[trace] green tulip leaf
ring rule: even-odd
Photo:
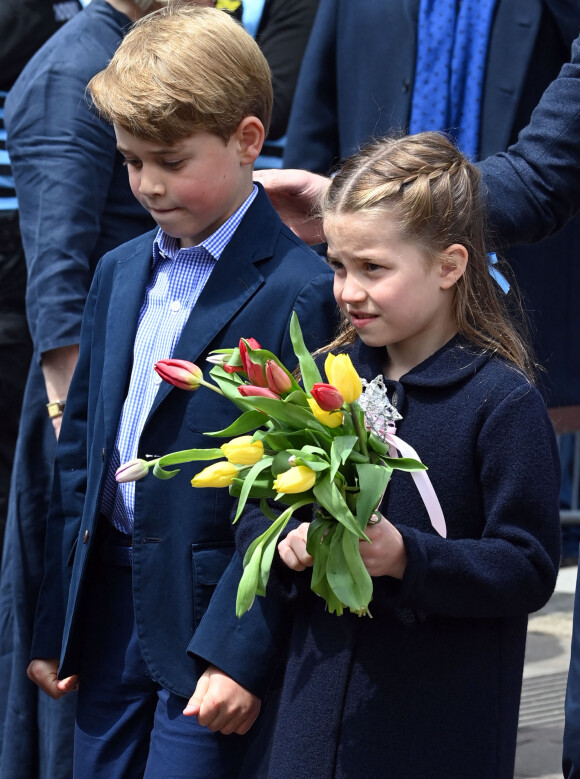
[[[164,470],[157,462],[153,468],[153,475],[157,478],[161,480],[168,480],[172,478],[177,475],[180,471],[180,469],[175,469],[170,471]]]
[[[250,410],[245,412],[239,417],[229,426],[222,430],[205,433],[205,435],[211,436],[222,437],[240,436],[250,432],[264,425],[264,416],[262,412],[254,410]]]
[[[238,618],[251,608],[255,597],[260,573],[260,568],[262,553],[261,546],[257,544],[247,562],[244,558],[244,570],[238,586],[236,602],[236,615]]]
[[[320,372],[312,356],[306,347],[298,318],[295,311],[293,311],[290,326],[290,335],[293,346],[294,352],[297,357],[299,362],[302,381],[306,392],[310,393],[314,383],[318,383],[322,381]]]
[[[335,483],[329,476],[325,476],[324,478],[317,482],[313,488],[313,492],[318,503],[325,508],[328,513],[358,537],[366,539],[364,532],[360,529],[356,520],[346,503]]]
[[[245,476],[243,486],[241,491],[235,516],[232,523],[236,523],[239,518],[249,496],[253,485],[255,481],[262,471],[271,466],[273,459],[272,457],[265,456],[253,465]]]
[[[365,464],[357,464],[356,469],[358,474],[359,486],[359,490],[356,503],[356,515],[360,527],[364,530],[373,512],[377,509],[388,484],[390,477],[392,473],[392,469],[382,465],[367,463]]]
[[[402,457],[400,458],[382,457],[381,459],[389,468],[407,471],[416,471],[427,470],[427,467],[420,461],[413,458],[406,458]]]
[[[365,613],[372,596],[373,587],[371,578],[362,561],[359,549],[359,538],[342,526],[338,526],[331,541],[327,564],[327,576],[329,584],[336,595],[351,611],[358,613]]]
[[[345,463],[351,454],[354,447],[359,439],[355,436],[345,436],[347,435],[335,438],[332,443],[331,452],[331,465],[330,478],[333,480],[341,465]]]

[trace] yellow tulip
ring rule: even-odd
[[[252,465],[259,461],[263,455],[264,449],[262,441],[258,440],[252,442],[252,436],[246,435],[232,439],[230,442],[224,444],[220,447],[228,461],[240,465]]]
[[[334,428],[340,426],[343,421],[343,416],[342,412],[338,411],[329,412],[322,409],[313,398],[308,398],[308,402],[314,416],[324,425],[330,428]]]
[[[191,481],[192,487],[229,487],[238,474],[238,468],[230,462],[224,461],[220,461],[207,467],[193,477]]]
[[[325,361],[325,370],[329,383],[333,385],[342,395],[346,403],[351,403],[356,401],[362,392],[362,385],[361,380],[352,363],[350,356],[345,354],[333,355],[329,353]]]
[[[316,481],[316,473],[306,466],[301,465],[293,467],[279,475],[273,483],[273,487],[276,492],[290,494],[305,492],[312,488]]]

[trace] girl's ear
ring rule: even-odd
[[[439,267],[440,283],[441,289],[448,289],[452,287],[464,273],[466,269],[468,260],[468,252],[465,246],[458,244],[453,244],[446,248],[442,253],[439,260]]]
[[[238,145],[240,160],[243,164],[253,164],[261,151],[265,136],[265,131],[262,123],[256,116],[248,116],[242,119],[235,131],[234,136]]]

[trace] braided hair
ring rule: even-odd
[[[453,313],[458,332],[477,346],[501,354],[532,378],[536,367],[527,341],[525,318],[513,283],[508,296],[502,292],[490,276],[485,242],[484,213],[480,192],[480,175],[478,169],[462,155],[446,136],[438,132],[423,132],[416,135],[386,138],[372,143],[347,160],[331,182],[319,205],[322,218],[343,214],[387,212],[397,225],[403,238],[418,243],[429,258],[435,259],[451,244],[461,244],[467,249],[469,258],[466,269],[455,285]],[[338,338],[326,349],[331,349],[353,342],[357,336],[354,327],[344,319]]]

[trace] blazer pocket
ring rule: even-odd
[[[195,630],[207,610],[209,603],[218,583],[229,564],[235,550],[235,545],[230,542],[199,544],[192,544],[193,599],[193,621]]]

